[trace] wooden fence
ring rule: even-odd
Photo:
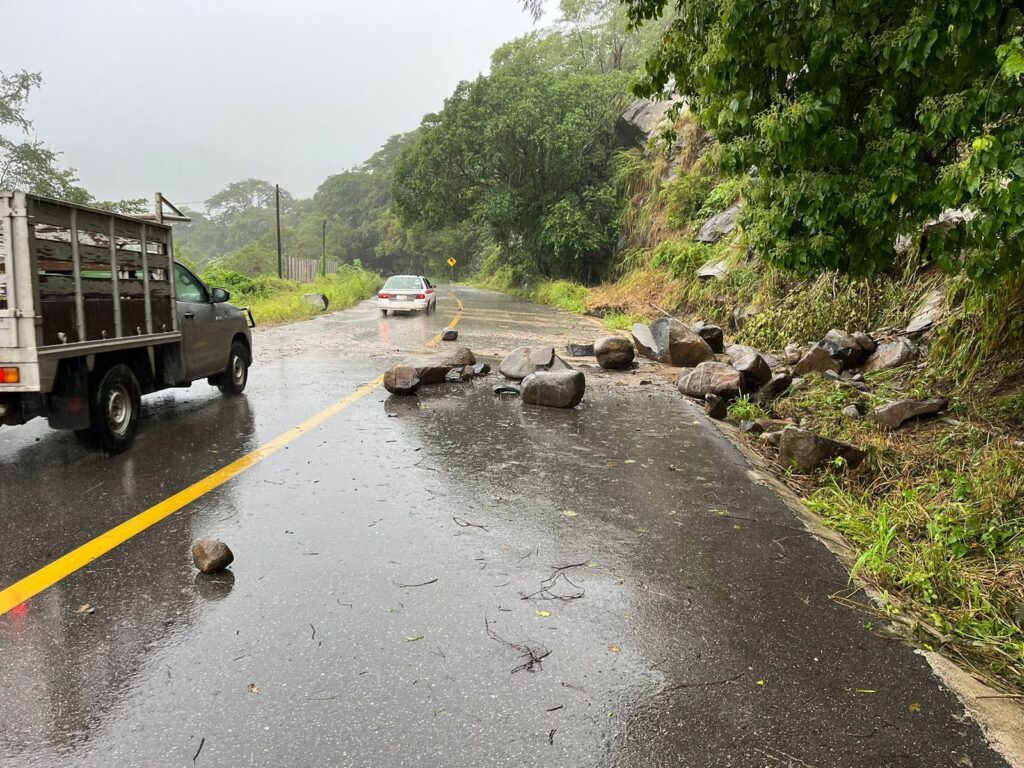
[[[282,263],[283,277],[300,282],[312,282],[320,274],[321,266],[321,261],[317,259],[290,257],[285,256]],[[324,273],[331,275],[338,271],[340,263],[327,260]]]

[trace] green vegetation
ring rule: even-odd
[[[380,276],[357,265],[343,265],[335,274],[317,278],[313,283],[300,283],[267,275],[252,278],[219,266],[210,267],[201,274],[202,279],[209,285],[230,290],[232,303],[250,308],[258,325],[274,325],[308,318],[319,314],[319,310],[304,298],[304,293],[320,293],[327,297],[330,311],[345,309],[375,294],[383,282]]]
[[[873,392],[866,396],[848,388],[839,389],[817,376],[810,377],[788,397],[772,404],[778,416],[803,418],[802,425],[869,449],[868,465],[852,473],[838,468],[798,485],[807,493],[809,507],[856,546],[856,572],[881,590],[885,612],[908,623],[920,643],[955,656],[1003,688],[1024,690],[1024,449],[1011,438],[998,435],[971,421],[949,424],[937,420],[895,432],[882,432],[868,420],[850,420],[841,415],[842,408],[857,401],[871,407],[896,397],[923,392],[924,384],[906,370],[868,375]]]
[[[748,396],[744,395],[731,402],[728,406],[727,416],[729,420],[736,422],[747,421],[754,421],[758,419],[767,418],[769,415],[765,409],[759,404],[750,400]]]
[[[1024,16],[1019,6],[999,0],[939,3],[929,0],[846,0],[825,4],[764,3],[759,0],[625,0],[633,26],[642,26],[672,9],[671,27],[647,62],[647,75],[634,91],[655,96],[673,81],[706,128],[716,132],[725,169],[738,175],[755,166],[759,177],[750,185],[746,218],[751,246],[764,260],[807,274],[830,268],[861,275],[879,272],[896,262],[895,242],[947,208],[968,207],[978,215],[969,224],[951,231],[937,231],[917,244],[923,257],[977,277],[1011,273],[1021,268],[1024,246],[1019,236],[1024,210],[1024,87]]]

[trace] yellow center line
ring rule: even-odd
[[[0,616],[109,552],[131,538],[173,514],[289,445],[301,436],[315,429],[378,388],[383,383],[383,375],[357,389],[349,395],[242,457],[217,470],[193,484],[71,551],[10,586],[0,591]],[[461,317],[463,302],[453,293],[458,310],[448,326],[454,329]],[[441,342],[441,333],[431,340],[430,345],[435,346]]]

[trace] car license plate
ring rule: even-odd
[[[400,295],[399,294],[398,299],[404,301],[408,301],[412,300],[412,296],[410,295]]]

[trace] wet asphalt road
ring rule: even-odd
[[[588,368],[588,398],[570,413],[529,407],[490,393],[498,377],[425,389],[415,398],[395,399],[380,388],[256,466],[0,618],[0,766],[193,766],[266,766],[826,766],[863,767],[1005,766],[918,654],[865,628],[871,617],[829,599],[849,584],[844,569],[769,489],[753,480],[743,459],[651,364],[612,375]],[[91,454],[42,423],[0,430],[0,589],[278,435],[372,380],[404,352],[422,350],[456,310],[450,293],[443,294],[437,315],[382,318],[372,304],[298,325],[257,332],[257,356],[246,397],[226,399],[204,384],[147,398],[140,437],[130,453],[110,459]],[[461,340],[484,357],[526,342],[589,340],[598,332],[592,322],[481,291],[462,289]],[[187,549],[197,537],[222,537],[237,553],[231,572],[219,580],[196,576]]]

